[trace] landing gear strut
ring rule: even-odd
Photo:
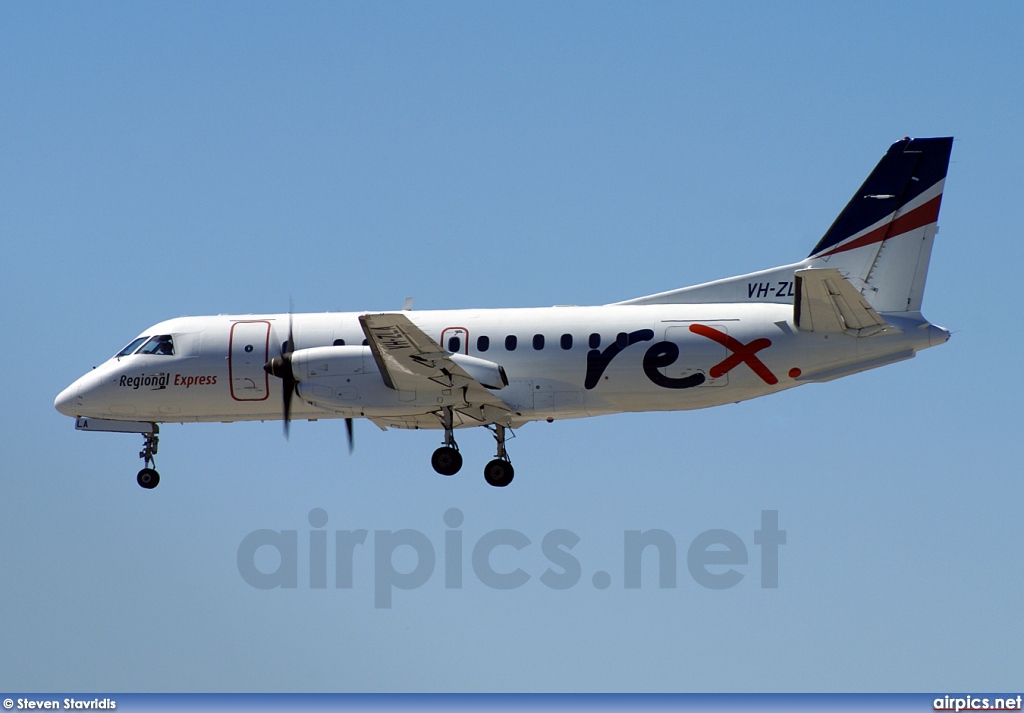
[[[145,438],[143,449],[138,456],[144,460],[144,468],[140,470],[137,476],[137,481],[140,486],[146,489],[154,489],[159,483],[160,477],[158,473],[154,468],[155,464],[155,458],[158,448],[158,428],[154,423],[154,431],[151,433],[146,433],[142,434]]]
[[[431,463],[437,473],[447,476],[454,475],[462,468],[463,460],[453,435],[453,411],[451,407],[443,407],[441,416],[442,424],[445,432],[444,439],[444,445],[433,452]]]
[[[495,459],[489,462],[484,469],[484,476],[487,483],[495,487],[504,487],[510,484],[514,477],[514,469],[508,457],[505,446],[506,434],[506,427],[499,424],[494,424],[493,434],[497,444],[497,453]]]

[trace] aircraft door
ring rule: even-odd
[[[267,399],[269,395],[269,375],[263,370],[268,358],[269,340],[271,327],[270,322],[263,320],[234,322],[231,327],[229,342],[229,378],[232,397],[238,401],[259,401]]]
[[[469,343],[469,337],[467,328],[457,327],[449,327],[442,330],[441,337],[441,346],[448,351],[454,353],[460,353],[468,355]]]

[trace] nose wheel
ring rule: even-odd
[[[159,483],[160,476],[156,470],[147,467],[140,470],[137,476],[137,481],[140,486],[146,489],[154,489]]]
[[[146,489],[153,489],[159,484],[160,476],[153,466],[155,466],[155,458],[158,448],[158,430],[154,424],[154,433],[143,433],[145,439],[143,448],[139,455],[144,461],[144,468],[140,470],[137,476],[137,481],[140,486]]]

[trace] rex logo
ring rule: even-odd
[[[761,337],[745,344],[725,333],[712,327],[701,324],[693,324],[689,328],[690,332],[715,341],[732,353],[708,371],[710,378],[720,378],[742,363],[746,363],[766,384],[775,385],[779,380],[755,354],[772,345],[771,339]],[[676,362],[680,353],[677,345],[669,341],[663,341],[651,346],[645,354],[643,361],[644,373],[652,383],[665,388],[678,389],[693,388],[707,381],[703,374],[698,373],[682,378],[672,378],[664,375],[659,370]],[[621,333],[615,342],[602,351],[594,349],[588,353],[585,388],[589,390],[595,388],[604,372],[613,359],[625,349],[636,343],[653,339],[654,333],[650,328],[627,333]]]

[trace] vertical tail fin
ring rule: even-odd
[[[893,144],[811,253],[808,267],[837,268],[860,292],[877,312],[920,312],[926,277],[952,145],[952,137],[918,139],[905,138]]]

